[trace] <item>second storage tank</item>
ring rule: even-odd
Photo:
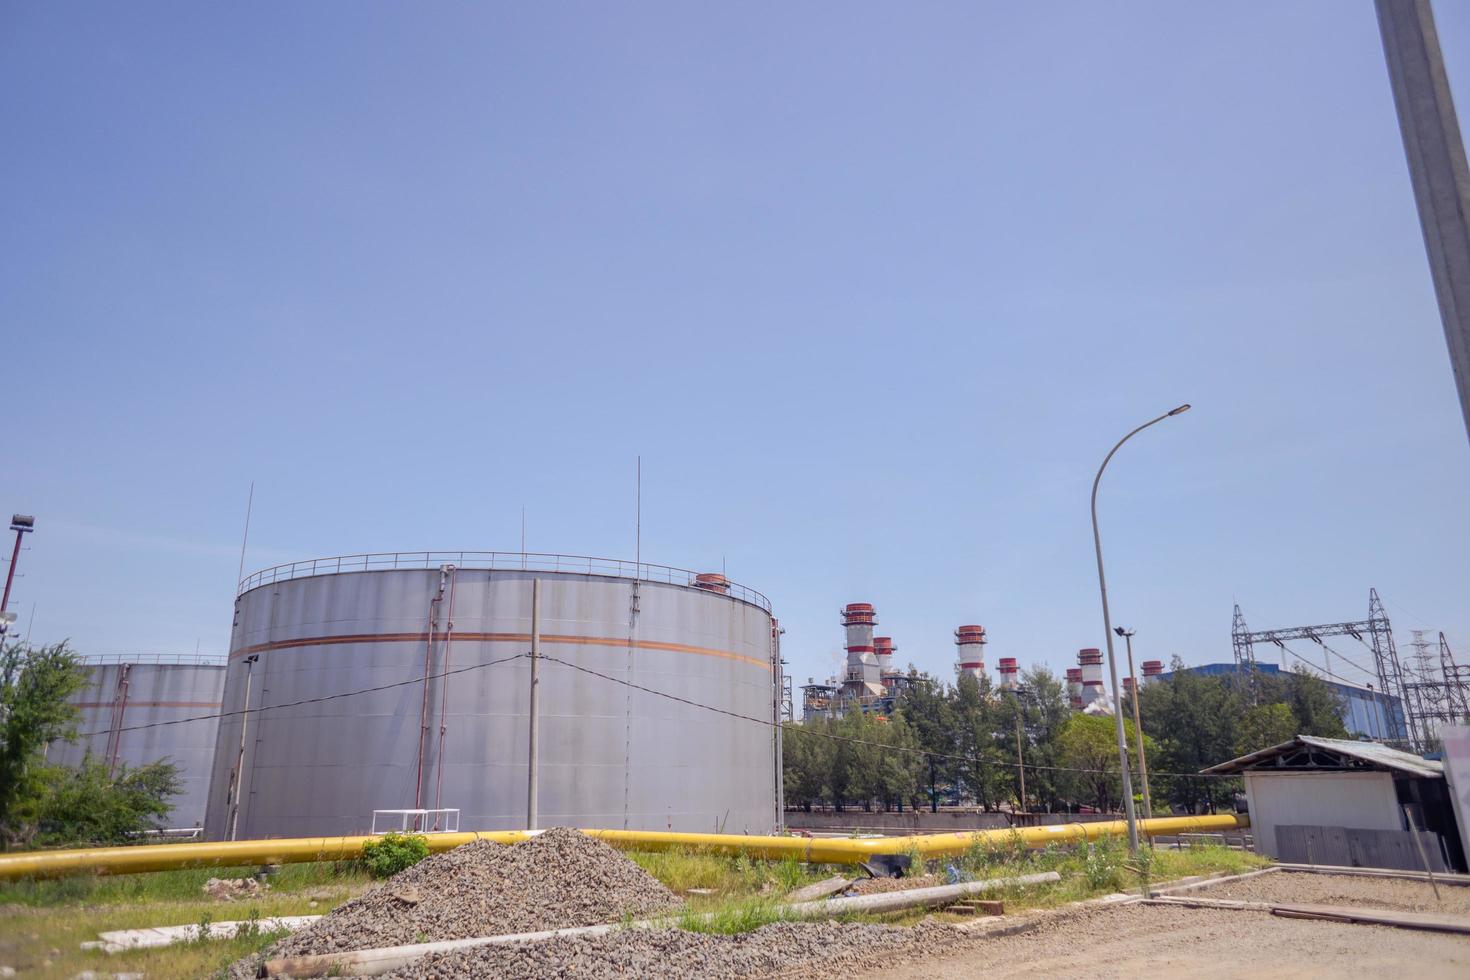
[[[173,799],[172,811],[163,822],[166,829],[196,828],[203,825],[226,669],[223,662],[187,657],[147,657],[129,656],[83,658],[89,681],[69,701],[79,712],[77,742],[54,742],[47,748],[47,761],[76,767],[88,754],[115,770],[167,760],[179,767],[181,793]]]

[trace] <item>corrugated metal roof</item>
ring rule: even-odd
[[[1398,771],[1426,778],[1443,778],[1443,764],[1375,742],[1326,738],[1299,735],[1290,741],[1254,752],[1203,770],[1204,773],[1219,774],[1245,771],[1257,768],[1263,763],[1287,753],[1305,748],[1314,748],[1352,758],[1376,768]]]

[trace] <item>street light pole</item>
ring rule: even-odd
[[[1136,852],[1138,847],[1137,818],[1132,796],[1132,790],[1126,744],[1110,613],[1107,596],[1103,559],[1097,515],[1097,494],[1102,476],[1108,464],[1121,446],[1140,431],[1168,418],[1186,412],[1191,405],[1184,404],[1135,428],[1118,441],[1103,461],[1096,474],[1091,495],[1091,512],[1101,600],[1104,618],[1105,634],[1114,701],[1115,732],[1120,762],[1122,787],[1128,830],[1130,852]]]
[[[4,613],[7,609],[24,534],[34,532],[34,518],[28,515],[14,514],[10,528],[15,534],[15,541],[12,556],[6,577],[3,594],[0,598],[0,613]]]
[[[1140,689],[1139,682],[1134,669],[1134,661],[1131,648],[1131,638],[1137,631],[1127,630],[1120,626],[1115,628],[1115,634],[1125,637],[1128,663],[1128,673],[1132,688],[1131,699],[1137,742],[1137,752],[1141,778],[1145,818],[1152,819],[1151,797],[1147,772],[1139,705]]]

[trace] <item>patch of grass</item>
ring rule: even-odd
[[[106,876],[82,876],[50,880],[28,880],[0,882],[0,904],[48,907],[80,904],[97,905],[129,905],[151,902],[196,900],[202,898],[202,888],[210,878],[241,878],[253,876],[257,869],[254,865],[182,869],[141,874]],[[368,874],[354,862],[323,862],[282,865],[268,880],[273,893],[286,893],[310,889],[355,887],[367,882]]]
[[[760,896],[777,897],[820,878],[820,869],[792,858],[770,861],[738,855],[723,855],[699,849],[678,849],[659,851],[625,851],[628,857],[674,892],[685,896],[690,889],[707,889],[715,892],[713,896],[688,896],[689,905],[698,907],[718,905],[731,899]]]
[[[9,906],[0,914],[0,962],[40,976],[71,977],[84,969],[107,975],[116,972],[142,972],[152,980],[207,977],[279,938],[264,928],[262,920],[277,916],[324,913],[366,888],[369,882],[366,872],[353,863],[285,865],[269,878],[271,889],[247,901],[216,901],[201,891],[209,877],[236,878],[253,875],[255,867],[192,869],[135,875],[13,882],[0,884],[0,904]],[[243,934],[233,939],[192,941],[164,948],[112,954],[80,950],[79,943],[96,939],[98,932],[163,925],[188,925],[231,920],[248,922]]]
[[[787,918],[778,903],[772,899],[746,898],[725,902],[711,909],[700,911],[686,910],[675,919],[675,923],[679,928],[694,932],[729,935],[749,932],[768,924]]]

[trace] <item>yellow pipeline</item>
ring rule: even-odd
[[[1005,843],[1015,834],[1030,847],[1039,848],[1054,842],[1076,842],[1127,833],[1125,820],[1036,827],[874,838],[814,838],[590,829],[583,832],[627,850],[665,850],[686,848],[772,859],[791,858],[814,863],[857,864],[875,855],[916,853],[925,857],[960,854],[977,842]],[[185,868],[263,865],[355,859],[371,836],[354,836],[151,845],[46,851],[0,855],[0,880],[62,877],[86,874],[128,874]],[[1140,834],[1151,836],[1196,832],[1220,832],[1248,826],[1245,816],[1228,815],[1171,817],[1139,821]],[[484,831],[426,835],[430,851],[443,851],[478,839],[512,845],[535,834],[528,831]]]

